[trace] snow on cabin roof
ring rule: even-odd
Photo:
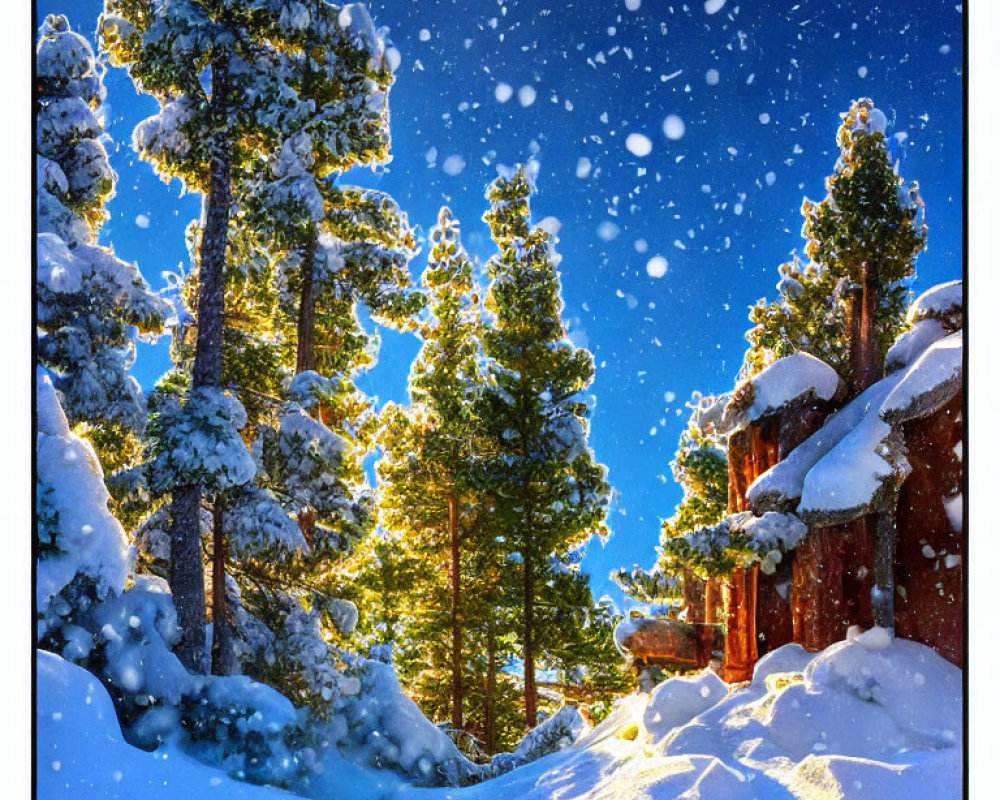
[[[723,429],[732,431],[769,416],[796,403],[801,403],[833,400],[844,391],[843,383],[834,369],[818,358],[805,353],[796,353],[776,361],[740,386],[734,393],[724,412]]]
[[[905,457],[901,433],[885,422],[877,412],[880,406],[872,404],[865,409],[858,425],[851,430],[822,458],[806,473],[796,514],[808,524],[826,525],[847,522],[875,509],[883,499],[905,479],[911,468]]]
[[[901,378],[901,374],[897,373],[878,382],[828,418],[822,428],[795,449],[784,459],[757,478],[747,491],[747,500],[755,513],[760,514],[767,510],[795,510],[802,496],[804,484],[812,469],[852,432],[857,428],[871,409],[879,409],[886,396]]]
[[[875,509],[885,496],[904,480],[911,469],[904,452],[900,423],[935,412],[955,396],[962,386],[962,331],[940,338],[916,332],[922,322],[931,321],[926,309],[953,309],[956,283],[939,286],[922,295],[915,305],[931,297],[923,312],[910,310],[910,318],[918,320],[918,327],[899,338],[893,348],[906,349],[906,366],[883,378],[830,417],[821,428],[770,470],[761,475],[747,490],[747,500],[756,515],[769,510],[794,511],[806,524],[831,525],[849,521]],[[899,347],[908,336],[906,348]],[[927,342],[922,350],[916,345]]]
[[[937,341],[947,336],[949,332],[939,319],[932,318],[925,318],[915,323],[912,329],[905,332],[899,336],[887,352],[885,360],[885,367],[887,372],[891,372],[914,363],[925,350]]]
[[[884,401],[879,414],[885,422],[896,423],[924,416],[937,410],[955,396],[962,384],[963,331],[958,331],[935,342],[925,350],[906,372],[901,380]]]
[[[944,323],[950,333],[962,327],[963,309],[963,284],[961,280],[957,280],[948,283],[940,284],[924,292],[911,305],[907,314],[907,323],[915,324],[922,320],[930,318],[936,319]]]

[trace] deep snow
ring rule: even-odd
[[[891,638],[885,630],[874,629],[814,655],[790,644],[762,658],[749,685],[733,690],[708,671],[663,682],[650,693],[625,696],[607,719],[567,748],[486,783],[462,789],[409,787],[396,775],[327,760],[327,774],[314,786],[313,797],[358,800],[489,800],[506,797],[522,800],[667,800],[752,800],[861,800],[895,798],[938,800],[962,796],[962,673],[922,644]],[[150,754],[124,744],[107,694],[94,676],[50,653],[38,652],[38,776],[39,798],[279,797],[288,793],[238,782],[168,746]]]

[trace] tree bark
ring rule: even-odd
[[[200,672],[204,669],[203,658],[204,654],[206,621],[205,593],[200,534],[200,486],[174,487],[171,503],[171,540],[168,579],[177,613],[180,640],[175,650],[180,661],[189,671]]]
[[[223,533],[224,505],[221,498],[216,498],[213,514],[212,599],[213,636],[211,658],[211,674],[216,675],[231,675],[234,671],[233,631],[226,595],[226,562],[227,552]]]
[[[316,241],[316,234],[314,226],[311,231],[309,240],[304,249],[300,269],[301,287],[297,326],[296,372],[298,373],[315,369],[315,349],[314,345],[315,327],[315,293],[314,284]]]
[[[681,572],[682,576],[684,603],[687,610],[687,621],[692,624],[706,623],[705,614],[705,582],[688,569],[684,567]]]
[[[532,558],[530,554],[524,552],[524,655],[525,712],[527,728],[532,729],[537,725],[537,691],[535,677],[534,626],[534,567]]]
[[[486,638],[487,650],[487,666],[485,695],[484,724],[485,730],[484,734],[486,751],[488,755],[493,755],[496,750],[495,692],[496,688],[496,648],[495,635],[492,623],[487,622]]]
[[[230,175],[232,158],[231,133],[228,127],[229,94],[228,53],[218,50],[212,57],[212,81],[211,112],[216,125],[212,147],[208,193],[205,199],[204,225],[199,253],[199,276],[196,349],[192,374],[192,388],[217,387],[221,384],[225,264],[231,201]],[[204,665],[206,612],[203,570],[200,548],[199,512],[201,500],[201,486],[196,483],[174,488],[171,504],[171,557],[169,579],[181,631],[177,654],[182,663],[190,670],[203,671]]]
[[[849,345],[848,357],[850,374],[847,380],[850,396],[853,397],[860,393],[861,376],[864,370],[862,357],[861,310],[862,300],[860,287],[852,286],[847,289],[848,297],[846,308],[846,323]]]
[[[737,569],[732,573],[729,583],[729,601],[726,612],[726,635],[723,666],[723,679],[729,683],[745,681],[751,679],[758,654],[756,632],[757,592],[757,579],[758,565],[755,564],[746,569]]]
[[[718,600],[718,579],[711,578],[705,581],[704,594],[704,622],[707,624],[714,624],[718,622],[717,612]]]
[[[859,326],[859,372],[857,380],[857,392],[861,392],[879,380],[882,372],[879,361],[877,334],[877,313],[879,302],[879,287],[878,270],[876,265],[865,265],[861,289],[861,304]]]
[[[451,724],[456,729],[463,729],[463,696],[462,675],[463,671],[462,650],[462,635],[460,614],[461,592],[461,571],[458,520],[458,498],[453,493],[448,499],[451,564],[451,583],[452,681],[452,703]]]

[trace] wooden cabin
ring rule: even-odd
[[[728,437],[730,524],[740,527],[770,519],[792,520],[803,533],[781,542],[781,560],[764,571],[759,563],[734,571],[722,585],[724,635],[722,676],[728,683],[749,680],[759,657],[791,641],[814,653],[844,639],[852,626],[873,626],[872,592],[876,573],[876,530],[879,520],[896,530],[892,562],[894,627],[898,636],[926,644],[957,666],[963,666],[963,560],[966,542],[962,513],[963,458],[962,285],[957,281],[930,289],[916,300],[908,313],[909,330],[898,338],[886,357],[886,377],[845,403],[845,387],[830,366],[802,352],[777,361],[738,388],[729,399],[720,422]],[[681,649],[679,628],[667,634],[652,625],[635,643],[665,663],[673,649]],[[686,631],[684,653],[697,652],[695,628]],[[688,619],[705,622],[695,598]],[[703,644],[697,667],[705,664]]]

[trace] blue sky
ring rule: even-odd
[[[746,310],[761,296],[774,297],[777,266],[802,245],[800,207],[804,196],[819,200],[834,163],[838,117],[856,97],[870,96],[889,118],[889,134],[904,177],[919,181],[927,210],[928,248],[918,260],[914,292],[962,275],[962,7],[950,1],[856,2],[755,0],[702,2],[599,0],[560,2],[476,0],[390,0],[369,3],[377,25],[386,25],[402,60],[390,98],[394,161],[380,174],[363,172],[350,180],[389,191],[425,233],[435,221],[439,205],[448,204],[463,223],[465,246],[483,262],[493,253],[482,214],[484,190],[499,165],[534,158],[541,164],[533,218],[558,218],[565,313],[574,340],[589,345],[598,364],[591,441],[616,490],[608,544],[592,544],[584,563],[596,594],[622,595],[606,578],[611,568],[652,563],[660,524],[681,498],[668,467],[688,414],[684,404],[694,390],[711,393],[730,390],[745,348]],[[156,109],[154,100],[137,96],[125,72],[111,69],[106,80],[119,186],[103,236],[123,257],[136,261],[152,284],[162,286],[161,272],[187,263],[183,230],[200,211],[200,199],[161,183],[129,148],[133,126]],[[407,368],[419,345],[414,337],[384,332],[380,363],[359,382],[382,400],[404,400]],[[96,0],[41,0],[37,13],[65,12],[75,29],[91,36],[102,4]],[[164,346],[142,349],[135,373],[147,387],[169,366]],[[655,255],[667,259],[663,277],[651,276],[646,266]],[[652,149],[642,154],[630,133],[647,137]],[[416,276],[426,263],[426,247],[411,265]]]

